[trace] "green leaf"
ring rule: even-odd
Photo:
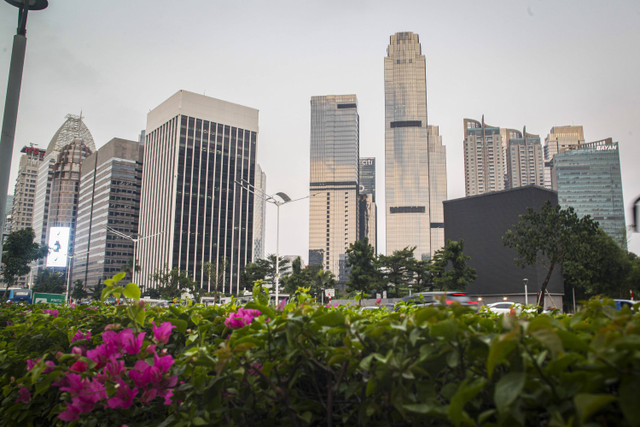
[[[184,334],[186,331],[188,325],[187,321],[181,319],[175,318],[171,318],[167,320],[169,321],[175,326],[176,326],[177,331]]]
[[[619,394],[618,401],[627,422],[631,425],[637,425],[640,421],[640,406],[638,403],[638,398],[640,395],[640,384],[635,377],[624,377],[619,389]]]
[[[466,380],[461,383],[456,393],[451,399],[448,412],[450,419],[454,425],[458,426],[465,420],[469,418],[469,417],[464,410],[464,406],[478,394],[482,390],[485,385],[485,378],[481,378],[468,385]]]
[[[535,330],[530,332],[533,337],[543,345],[550,350],[554,359],[560,353],[564,352],[561,339],[555,331],[549,328],[550,329],[541,329]]]
[[[113,279],[114,284],[119,282],[121,280],[126,276],[126,272],[120,272],[113,276],[112,281]]]
[[[519,395],[524,387],[526,376],[524,372],[513,372],[506,375],[499,380],[495,387],[494,400],[499,413],[504,413],[509,406]]]
[[[192,420],[193,425],[197,426],[201,426],[208,425],[208,424],[203,418],[199,417],[194,417]]]
[[[593,414],[610,403],[616,400],[615,396],[608,394],[601,394],[579,393],[574,398],[574,403],[578,417],[581,423],[588,421]],[[637,419],[633,421],[637,422]],[[636,404],[637,406],[637,399]]]
[[[333,327],[345,324],[345,318],[343,314],[339,311],[331,311],[316,317],[315,320],[317,323],[323,326],[328,326]]]
[[[131,299],[138,300],[140,299],[141,293],[140,289],[138,285],[133,283],[128,283],[125,287],[123,291],[123,295],[127,298]]]
[[[441,337],[449,341],[455,340],[458,329],[458,325],[455,319],[446,319],[448,320],[441,321],[431,326],[431,336],[436,337]]]
[[[487,369],[489,378],[491,378],[494,368],[505,360],[508,355],[516,348],[517,342],[514,332],[504,335],[495,337],[490,345],[489,354],[487,361]]]

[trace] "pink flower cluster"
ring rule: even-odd
[[[157,398],[163,399],[165,405],[172,404],[173,388],[177,383],[177,376],[172,376],[170,370],[175,360],[163,350],[158,354],[155,344],[144,345],[145,332],[134,333],[130,328],[117,332],[110,328],[106,328],[101,337],[104,342],[93,349],[87,351],[85,347],[73,347],[72,352],[77,358],[61,379],[53,384],[69,394],[71,400],[67,402],[66,410],[57,417],[66,422],[77,420],[83,413],[90,413],[98,405],[113,409],[127,409],[132,406],[136,397],[142,404],[148,404]],[[167,344],[174,326],[168,321],[159,326],[153,325],[154,342]],[[27,403],[32,399],[28,388],[21,386],[17,401]],[[71,342],[91,339],[91,333],[78,330]],[[39,361],[27,360],[27,366],[30,371]],[[54,363],[47,360],[45,373],[55,367]],[[127,367],[127,362],[133,355],[136,362],[132,368]],[[153,364],[142,359],[148,354],[153,354]],[[96,363],[90,370],[91,361]]]
[[[242,307],[237,310],[239,311],[230,313],[228,317],[225,320],[225,326],[231,329],[238,329],[250,324],[256,317],[260,316],[261,312],[256,309],[246,309]]]
[[[59,314],[59,313],[57,309],[46,309],[42,312],[48,314],[55,318],[57,318]]]

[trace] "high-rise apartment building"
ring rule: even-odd
[[[489,125],[484,122],[484,115],[480,122],[472,119],[464,119],[464,156],[465,178],[465,196],[470,196],[504,190],[505,186],[506,162],[506,143],[503,138],[503,130],[498,127]]]
[[[51,205],[52,184],[55,170],[59,179],[59,184],[65,175],[70,176],[71,172],[79,178],[79,171],[80,163],[76,163],[73,172],[58,162],[81,160],[68,157],[69,150],[66,151],[66,155],[60,158],[64,148],[76,141],[85,145],[89,154],[95,150],[95,145],[91,134],[80,116],[68,114],[65,121],[54,135],[48,146],[42,162],[39,168],[37,181],[32,224],[36,237],[36,241],[41,244],[48,244],[47,236],[49,228],[53,225],[49,224],[49,217]],[[66,197],[74,197],[66,192],[64,198],[60,199],[61,195],[55,196],[57,200],[64,203],[70,202],[73,210],[73,203],[78,200],[67,200]],[[56,212],[56,217],[64,212]],[[65,168],[70,174],[64,174]]]
[[[77,226],[74,255],[72,259],[72,281],[81,280],[85,286],[93,287],[121,271],[124,266],[132,262],[134,246],[133,239],[137,238],[142,167],[142,145],[137,141],[114,138],[101,148],[86,158],[81,167]],[[130,236],[129,240],[121,235]],[[132,277],[128,276],[127,280],[131,281]]]
[[[376,194],[375,182],[376,176],[376,165],[375,158],[360,158],[359,169],[358,213],[358,240],[363,240],[367,238],[369,243],[374,249],[375,254],[377,250],[377,217]]]
[[[544,184],[546,188],[552,189],[551,178],[552,161],[555,154],[578,148],[579,145],[585,143],[583,126],[565,126],[553,126],[545,139],[544,154],[545,161],[544,176]]]
[[[623,196],[618,142],[613,142],[611,138],[607,139],[581,145],[576,149],[555,154],[553,161],[552,179],[553,189],[558,192],[558,202],[562,208],[572,207],[579,216],[590,215],[594,220],[598,221],[601,228],[609,235],[623,248],[627,249],[625,216]]]
[[[509,138],[507,145],[507,165],[506,188],[510,189],[528,185],[533,185],[544,186],[544,177],[543,173],[544,161],[542,154],[542,148],[539,136],[530,134],[526,132],[526,128],[524,128],[521,137]]]
[[[358,220],[357,209],[359,157],[359,118],[357,108],[357,99],[355,95],[330,95],[311,97],[310,178],[309,244],[309,256],[310,264],[315,263],[322,265],[324,270],[330,270],[340,281],[340,255],[344,255],[351,244],[357,240]]]
[[[32,145],[23,147],[21,151],[23,154],[20,159],[18,174],[14,190],[14,201],[11,213],[12,222],[10,231],[18,231],[32,226],[36,190],[36,186],[39,168],[43,161],[46,152],[37,148]]]
[[[388,254],[406,247],[416,247],[414,254],[418,259],[430,258],[443,244],[443,202],[446,197],[446,163],[445,150],[440,138],[429,138],[437,133],[437,127],[429,131],[427,111],[426,72],[426,59],[422,53],[418,35],[410,32],[400,32],[391,36],[384,63],[385,89],[385,186],[386,250]]]
[[[243,188],[243,183],[255,186],[258,121],[258,110],[181,90],[148,113],[145,135],[144,159],[137,257],[141,270],[135,277],[144,288],[154,287],[153,274],[175,268],[188,274],[210,292],[215,283],[207,277],[204,266],[210,262],[218,272],[222,262],[226,267],[219,291],[240,293],[240,273],[253,256],[254,195]]]
[[[265,248],[266,218],[266,175],[259,164],[256,164],[255,180],[254,209],[253,234],[253,263],[259,259],[265,259]]]

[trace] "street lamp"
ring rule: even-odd
[[[277,305],[279,302],[279,229],[280,219],[279,210],[280,206],[315,196],[318,192],[307,196],[292,200],[286,193],[279,192],[274,195],[270,195],[257,188],[248,182],[243,180],[242,182],[236,180],[235,183],[244,189],[261,198],[267,202],[276,206],[277,210],[276,248],[275,275],[275,301]]]
[[[134,277],[136,269],[136,253],[137,243],[142,240],[157,236],[164,233],[164,231],[159,232],[152,235],[135,238],[131,236],[126,234],[107,226],[107,231],[111,232],[119,237],[129,240],[133,242],[133,249],[132,272],[132,282],[135,283],[135,277]]]
[[[26,49],[26,25],[28,10],[44,10],[48,5],[48,0],[4,0],[19,9],[17,33],[14,37],[9,73],[0,143],[0,214],[0,259],[0,264],[2,260],[5,220],[5,216],[9,179],[13,149],[21,83]]]
[[[523,281],[525,296],[525,305],[528,305],[528,279],[526,278],[524,278]]]

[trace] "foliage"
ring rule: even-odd
[[[176,268],[174,268],[170,271],[158,272],[153,275],[152,279],[155,283],[155,289],[157,289],[159,298],[167,300],[172,300],[181,299],[185,293],[191,294],[196,302],[199,302],[200,298],[204,291],[197,282],[193,281],[186,271],[180,271]]]
[[[91,290],[90,295],[91,299],[95,301],[99,301],[101,299],[102,293],[105,287],[105,286],[100,280]]]
[[[34,242],[35,234],[31,228],[26,228],[9,233],[4,242],[3,249],[2,260],[3,268],[2,272],[4,280],[6,283],[6,288],[13,286],[18,278],[29,273],[31,269],[29,263],[35,260],[42,258],[47,254],[48,246],[41,246]],[[2,300],[6,300],[6,296]]]
[[[464,254],[464,240],[456,241],[447,240],[445,247],[435,252],[431,270],[433,277],[433,283],[436,288],[444,290],[462,290],[476,279],[477,275],[474,269],[468,266],[467,263],[470,258]]]
[[[78,301],[86,298],[90,295],[84,286],[82,280],[77,280],[75,281],[74,281],[72,289],[71,294],[72,299]]]
[[[358,240],[351,244],[347,252],[347,266],[350,267],[350,276],[346,283],[347,287],[350,292],[358,291],[369,292],[373,292],[381,290],[383,281],[378,265],[378,260],[373,247],[366,237],[362,240]]]
[[[209,289],[209,283],[213,283],[214,290],[213,291],[213,295],[216,301],[218,301],[218,295],[219,289],[224,289],[225,270],[226,272],[228,265],[227,260],[222,259],[216,264],[207,261],[204,265],[204,271],[210,282],[206,284],[202,284],[202,289],[206,288]]]
[[[530,265],[546,265],[547,273],[541,285],[537,305],[544,308],[544,295],[554,269],[566,263],[571,263],[575,275],[579,269],[584,268],[585,262],[593,256],[594,240],[598,234],[598,224],[588,216],[580,218],[571,207],[564,209],[547,201],[540,211],[536,211],[531,208],[527,209],[527,214],[521,215],[519,223],[513,226],[503,237],[504,244],[517,252],[516,264],[524,267]]]
[[[394,251],[391,256],[380,255],[379,260],[384,280],[383,290],[386,290],[389,294],[389,288],[392,287],[395,289],[395,296],[399,297],[399,285],[412,282],[413,272],[415,268],[414,266],[416,261],[414,255],[415,247],[408,247],[401,250]]]
[[[252,263],[248,263],[245,267],[243,276],[244,280],[244,284],[246,288],[251,288],[256,281],[261,280],[268,284],[275,285],[276,265],[276,258],[275,254],[271,254],[265,259],[259,259]],[[289,273],[290,265],[290,261],[280,256],[278,266],[281,282],[283,282],[282,277]]]
[[[65,293],[66,289],[65,281],[63,276],[61,273],[52,271],[49,269],[42,269],[38,274],[34,283],[33,292],[54,293]]]
[[[640,313],[615,310],[610,300],[594,299],[574,316],[537,314],[497,315],[482,311],[478,313],[460,305],[421,307],[400,304],[397,311],[361,310],[356,307],[325,307],[313,304],[303,289],[288,303],[275,308],[256,301],[245,305],[146,307],[138,300],[141,291],[132,283],[122,287],[117,276],[108,283],[107,292],[127,297],[130,303],[117,306],[61,307],[6,305],[0,307],[0,386],[4,397],[0,404],[0,425],[63,425],[61,417],[73,416],[83,425],[340,425],[636,425],[640,415],[637,398],[640,381]],[[102,356],[112,364],[102,366]]]

